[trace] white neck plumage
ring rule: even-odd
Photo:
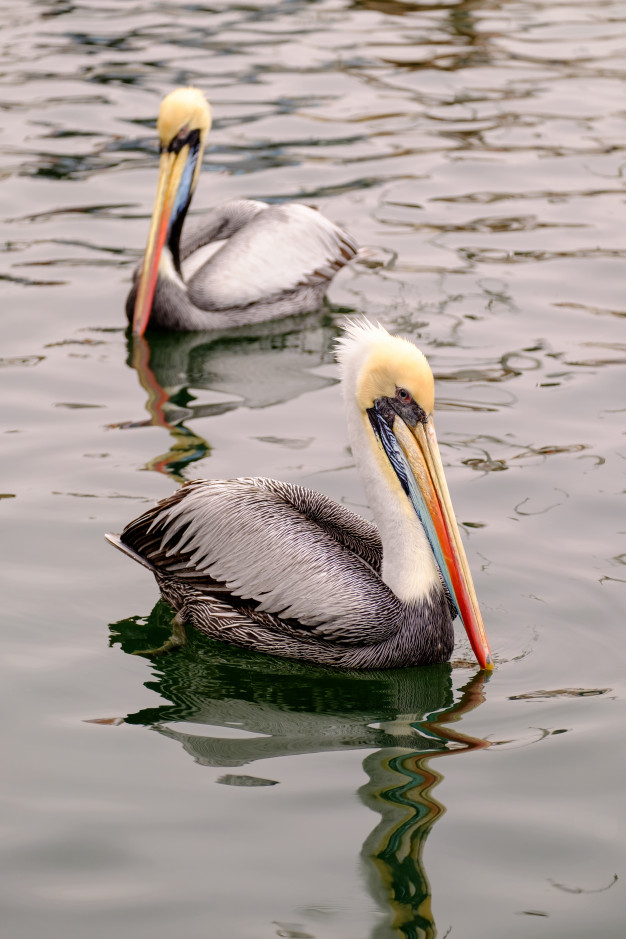
[[[349,437],[354,458],[362,480],[369,504],[379,531],[383,548],[382,579],[402,602],[408,603],[425,599],[433,589],[441,587],[441,578],[433,553],[422,525],[372,430],[367,415],[362,414],[350,389],[346,388],[346,413]]]

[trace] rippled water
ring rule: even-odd
[[[624,814],[624,439],[626,339],[624,287],[626,8],[622,3],[405,3],[394,0],[186,4],[32,0],[2,5],[0,123],[3,457],[1,469],[5,817],[2,832],[2,919],[7,936],[254,937],[556,937],[624,936],[626,870]],[[498,667],[487,681],[462,662],[469,657],[461,636],[453,667],[347,676],[266,659],[195,636],[181,653],[152,660],[128,654],[162,641],[168,617],[150,577],[107,547],[101,537],[192,476],[270,475],[320,489],[367,514],[345,437],[331,343],[346,312],[362,312],[418,339],[437,375],[438,435]],[[207,91],[215,118],[194,210],[232,196],[306,200],[349,229],[370,251],[333,282],[323,314],[227,335],[160,337],[139,351],[127,345],[123,307],[131,273],[143,248],[156,180],[155,118],[161,95],[186,81]]]

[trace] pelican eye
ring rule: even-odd
[[[396,413],[410,426],[414,426],[418,423],[424,423],[428,420],[425,412],[415,400],[409,391],[403,387],[396,387],[396,392],[393,398],[387,399],[392,410]]]
[[[190,130],[185,125],[171,141],[167,147],[167,151],[177,153],[186,145],[189,145],[192,150],[195,147],[199,141],[199,131],[196,129]]]

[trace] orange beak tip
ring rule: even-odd
[[[150,318],[151,306],[146,309],[147,305],[144,300],[143,308],[136,306],[134,311],[131,330],[134,337],[141,337],[145,332]]]

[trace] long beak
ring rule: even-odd
[[[411,499],[426,508],[426,513],[415,507],[421,517],[443,577],[456,604],[470,642],[481,668],[491,670],[493,662],[472,578],[453,509],[445,476],[432,419],[430,416],[425,424],[420,423],[412,430],[400,418],[396,418],[393,430],[419,488],[418,499]]]
[[[185,146],[177,153],[165,151],[161,154],[157,190],[147,243],[137,289],[133,316],[132,331],[135,336],[142,336],[146,330],[150,316],[158,275],[160,259],[169,229],[171,216],[176,203],[177,194],[189,155],[189,148]]]

